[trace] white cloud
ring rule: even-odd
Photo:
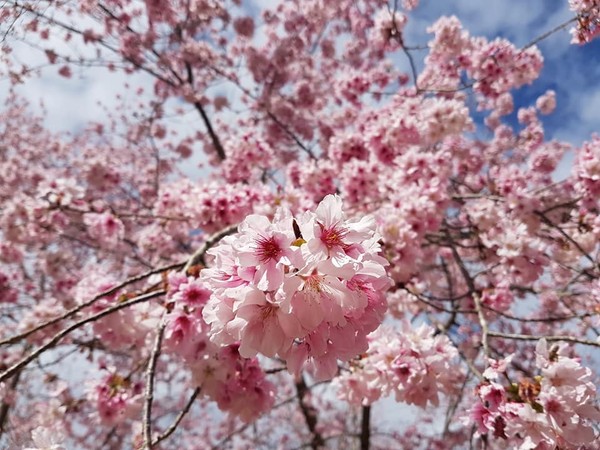
[[[587,90],[586,95],[579,97],[580,109],[580,118],[587,122],[598,123],[598,118],[600,110],[600,89],[593,91]]]

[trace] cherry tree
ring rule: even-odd
[[[505,39],[472,35],[455,16],[441,17],[427,26],[428,42],[408,42],[407,31],[418,0],[292,0],[266,4],[234,0],[2,0],[0,8],[0,75],[7,91],[0,123],[0,445],[17,449],[125,448],[146,449],[296,448],[425,449],[600,449],[594,352],[600,347],[600,136],[592,135],[580,147],[547,137],[542,118],[557,109],[557,94],[550,89],[524,107],[514,108],[517,91],[539,79],[544,60],[537,44],[555,33],[570,29],[572,44],[585,45],[600,34],[600,1],[569,0],[572,17],[520,47]],[[94,70],[126,81],[103,117],[66,132],[48,127],[46,112],[21,94],[35,80],[51,73],[73,82]]]

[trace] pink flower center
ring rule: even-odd
[[[110,217],[106,219],[106,224],[107,228],[111,230],[115,228],[116,227],[116,223],[112,217]]]
[[[560,413],[562,410],[562,406],[558,400],[554,399],[549,399],[546,403],[546,412],[549,413]]]
[[[334,247],[339,246],[343,248],[347,247],[347,245],[343,243],[343,238],[347,235],[347,230],[343,228],[338,227],[335,225],[329,228],[325,228],[325,226],[319,223],[321,230],[321,234],[320,238],[323,243],[328,249],[332,249]]]
[[[187,302],[191,304],[200,303],[206,301],[208,296],[206,292],[198,287],[194,287],[188,288],[185,292],[185,298]]]
[[[267,238],[260,238],[257,242],[258,246],[257,250],[257,254],[261,262],[267,262],[271,260],[277,260],[281,254],[282,250],[279,244],[272,235],[271,237]]]
[[[404,378],[405,378],[409,376],[411,371],[409,365],[405,363],[403,363],[394,368],[397,374]]]

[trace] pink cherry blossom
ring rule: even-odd
[[[540,2],[506,2],[507,16],[484,2],[444,2],[445,17],[437,17],[431,2],[363,0],[216,1],[212,0],[127,0],[39,2],[4,1],[0,11],[0,82],[3,86],[0,125],[0,448],[209,448],[532,449],[592,449],[598,447],[598,357],[594,351],[600,344],[600,136],[591,133],[596,92],[591,42],[600,34],[600,1],[570,0],[540,21]],[[500,19],[514,16],[509,30]]]

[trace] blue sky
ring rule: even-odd
[[[600,108],[600,39],[583,46],[570,44],[569,26],[537,44],[544,57],[544,67],[540,78],[530,86],[525,86],[514,93],[515,109],[533,104],[536,98],[548,89],[555,89],[557,96],[557,108],[554,114],[542,117],[547,137],[565,140],[576,145],[587,139],[593,131],[600,129],[596,116]],[[419,7],[412,13],[407,30],[407,45],[423,44],[429,37],[424,33],[425,27],[442,15],[456,15],[471,34],[490,38],[501,37],[507,38],[520,48],[539,36],[573,17],[573,13],[569,11],[567,0],[458,0],[452,1],[422,0]]]

